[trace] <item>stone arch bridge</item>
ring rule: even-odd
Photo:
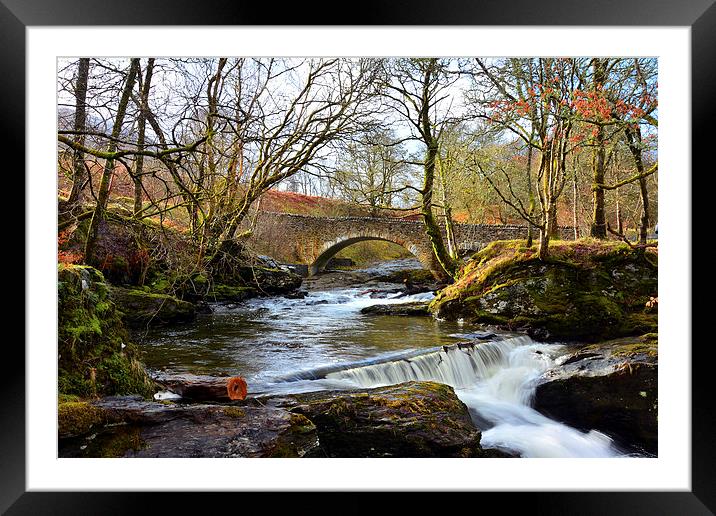
[[[323,270],[330,258],[343,249],[358,242],[373,240],[389,241],[402,246],[412,253],[420,262],[438,278],[442,276],[442,271],[434,256],[422,221],[408,220],[391,217],[325,217],[266,212],[259,212],[254,232],[248,242],[259,253],[269,255],[281,262],[306,264],[310,276]],[[455,241],[461,250],[476,251],[495,240],[526,238],[527,228],[521,225],[496,225],[455,223]],[[572,227],[562,227],[559,235],[564,239],[573,239],[574,235]]]

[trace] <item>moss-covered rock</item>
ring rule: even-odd
[[[77,401],[71,401],[58,403],[58,434],[60,438],[66,438],[79,436],[87,433],[94,428],[98,428],[107,422],[107,418],[104,410],[87,402]]]
[[[58,387],[61,394],[85,396],[133,393],[148,395],[153,391],[153,385],[137,358],[136,348],[131,343],[113,302],[109,296],[109,288],[100,272],[92,267],[60,264],[58,270],[58,364],[59,370]]]
[[[481,433],[473,424],[466,406],[457,398],[452,387],[432,382],[408,382],[392,386],[345,392],[323,392],[294,395],[297,405],[291,408],[292,412],[306,416],[315,426],[318,433],[319,445],[312,456],[323,457],[475,457],[484,454],[480,444]]]
[[[658,373],[657,356],[657,342],[654,334],[615,340],[583,347],[565,359],[559,367],[545,373],[536,389],[533,404],[535,409],[553,418],[585,431],[595,429],[603,432],[616,439],[619,444],[638,447],[651,454],[657,454]]]
[[[194,304],[179,299],[170,295],[153,293],[135,288],[127,288],[110,286],[110,296],[121,312],[122,321],[129,326],[136,327],[164,325],[191,321],[195,318],[196,312]]]
[[[215,284],[209,288],[204,297],[207,301],[226,302],[237,302],[254,297],[258,294],[255,288],[248,286],[235,286],[220,284]]]
[[[539,261],[535,247],[525,249],[520,241],[495,242],[473,256],[463,269],[457,281],[440,292],[430,307],[437,317],[452,320],[462,318],[474,323],[496,325],[506,329],[526,331],[539,340],[595,341],[656,331],[658,314],[653,306],[647,306],[650,299],[657,296],[657,269],[655,251],[634,251],[624,243],[584,241],[558,242],[551,246],[551,258],[547,261]]]

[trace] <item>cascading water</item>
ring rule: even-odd
[[[482,446],[488,448],[497,448],[526,457],[613,457],[623,455],[608,436],[596,431],[584,433],[543,416],[529,406],[539,375],[555,364],[554,359],[565,351],[562,345],[536,343],[526,335],[490,342],[446,346],[414,356],[394,357],[387,361],[332,371],[311,382],[301,382],[300,390],[331,388],[377,387],[411,381],[434,381],[453,386],[459,398],[467,405],[476,424],[483,429]]]
[[[434,381],[458,388],[466,388],[478,381],[489,377],[506,365],[506,358],[513,349],[532,340],[526,336],[481,344],[445,346],[437,351],[399,360],[379,364],[347,369],[326,375],[328,380],[343,380],[359,387],[377,387],[409,381]]]
[[[461,400],[467,405],[477,426],[483,430],[482,443],[485,448],[499,448],[524,457],[604,457],[624,455],[607,436],[595,431],[584,433],[547,418],[530,407],[537,380],[542,373],[555,365],[555,359],[566,352],[564,346],[534,342],[527,336],[498,338],[490,342],[455,343],[465,329],[458,324],[438,321],[425,317],[369,316],[360,314],[360,308],[375,304],[392,304],[431,299],[433,294],[401,295],[396,284],[373,284],[356,287],[310,291],[306,299],[258,298],[236,305],[216,305],[213,314],[188,327],[161,331],[145,340],[144,363],[182,373],[243,375],[249,383],[251,393],[286,393],[328,389],[370,388],[415,380],[432,380],[453,386]]]

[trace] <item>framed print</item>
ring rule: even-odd
[[[1,1],[3,68],[8,79],[1,82],[4,137],[12,155],[24,162],[26,267],[25,350],[5,363],[2,409],[0,509],[9,514],[127,512],[158,495],[165,509],[180,508],[182,497],[173,498],[174,490],[233,499],[254,491],[464,491],[476,496],[499,497],[498,503],[539,506],[546,513],[712,514],[716,509],[710,390],[705,381],[711,350],[692,335],[692,228],[697,219],[691,207],[708,206],[708,200],[697,203],[693,170],[708,170],[708,165],[696,169],[693,158],[702,157],[710,147],[716,74],[713,70],[716,9],[711,0],[694,0],[678,5],[630,1],[616,7],[604,0],[576,5],[558,0],[539,4],[519,0],[507,9],[500,2],[453,2],[436,7],[429,2],[362,5],[353,18],[336,20],[319,4],[274,11],[255,4],[221,2],[199,7],[183,2]],[[547,257],[551,230],[565,241],[597,234],[591,221],[592,190],[616,202],[616,222],[600,222],[605,236],[609,233],[622,245],[648,254],[661,238],[661,274],[658,274],[658,291],[645,295],[633,286],[612,296],[617,301],[569,305],[573,296],[560,299],[561,320],[567,320],[567,311],[579,312],[563,335],[557,325],[533,331],[525,319],[487,317],[476,333],[464,313],[450,314],[451,299],[423,297],[410,274],[400,274],[392,293],[365,283],[359,291],[276,290],[279,308],[255,297],[249,315],[241,315],[245,329],[228,329],[226,334],[261,335],[262,345],[272,349],[264,355],[246,347],[228,357],[215,345],[211,355],[197,356],[195,348],[170,348],[171,339],[197,343],[227,342],[220,336],[220,319],[212,319],[211,327],[183,329],[164,335],[143,330],[142,342],[151,344],[154,360],[146,352],[154,388],[153,417],[166,417],[164,434],[141,433],[141,445],[126,445],[124,428],[134,428],[111,400],[100,407],[104,424],[109,422],[111,433],[87,432],[57,438],[57,382],[64,382],[66,403],[84,403],[78,393],[97,395],[99,383],[146,381],[118,366],[113,354],[109,362],[94,362],[88,377],[68,374],[60,354],[79,353],[72,345],[55,353],[58,330],[57,265],[58,242],[67,264],[76,251],[58,231],[56,211],[59,187],[63,196],[72,196],[73,184],[62,184],[61,174],[56,169],[65,167],[70,175],[78,152],[96,203],[87,213],[75,212],[78,221],[86,219],[87,242],[81,243],[86,263],[94,262],[109,283],[110,292],[118,307],[120,296],[139,296],[137,286],[163,306],[176,293],[161,290],[172,272],[184,269],[179,260],[165,259],[164,276],[143,266],[141,249],[126,259],[119,248],[133,245],[132,238],[118,239],[113,249],[100,242],[103,230],[93,224],[112,210],[128,210],[137,220],[143,212],[158,214],[161,229],[176,206],[182,210],[181,223],[196,230],[200,260],[213,253],[208,276],[205,271],[187,273],[193,290],[176,300],[171,317],[183,309],[194,311],[207,306],[208,291],[214,301],[226,295],[217,310],[236,318],[235,307],[246,291],[264,288],[255,271],[283,271],[282,282],[303,272],[305,284],[330,263],[348,277],[341,265],[363,260],[346,252],[354,243],[397,242],[397,259],[416,257],[432,283],[444,287],[452,275],[448,258],[482,252],[487,241],[521,237],[529,225],[540,237],[535,237],[534,259]],[[654,424],[658,424],[658,440],[651,435],[616,452],[610,437],[588,431],[525,437],[520,404],[505,406],[504,399],[490,398],[491,412],[470,403],[486,403],[484,393],[455,388],[468,421],[490,420],[482,430],[482,447],[490,454],[470,455],[470,444],[443,444],[457,432],[452,426],[431,442],[446,446],[434,454],[412,456],[403,443],[383,452],[362,433],[346,452],[311,421],[318,413],[350,411],[333,399],[328,410],[309,382],[324,381],[332,390],[344,380],[357,389],[390,388],[411,380],[434,380],[438,376],[395,373],[399,363],[422,360],[420,368],[438,371],[452,348],[468,356],[473,369],[489,369],[493,355],[525,344],[496,339],[495,351],[484,351],[489,343],[455,344],[457,338],[479,339],[493,331],[530,331],[530,359],[559,364],[600,359],[598,347],[569,354],[538,345],[572,340],[574,328],[590,309],[609,310],[624,297],[638,299],[640,315],[629,321],[653,337],[653,352],[637,347],[652,372],[649,386],[658,382],[658,420],[653,403]],[[388,344],[365,338],[381,355],[351,348],[350,337],[361,330],[334,324],[314,327],[311,337],[319,353],[305,347],[277,345],[289,324],[316,325],[317,317],[338,317],[341,304],[373,308],[368,300],[398,294],[422,304],[432,299],[440,318],[453,325],[449,335],[434,337],[432,328],[416,319]],[[331,445],[312,442],[268,455],[254,451],[203,455],[202,424],[221,432],[227,416],[259,419],[269,412],[260,400],[254,406],[238,403],[258,383],[291,421],[308,421],[301,429]],[[367,212],[278,212],[273,203],[339,198],[366,204],[375,184],[355,185],[371,158],[367,151],[378,146],[401,154],[382,163],[404,163],[395,173],[406,186],[384,187],[383,195],[406,196],[388,203],[382,198]],[[448,105],[440,123],[427,120],[439,115],[439,94],[420,108],[420,90],[405,85],[444,57],[442,73],[471,94],[481,111]],[[451,160],[461,160],[454,179],[471,163],[493,198],[477,217],[466,209],[453,228],[448,202],[460,212],[459,195],[449,200],[444,176]],[[325,125],[346,96],[374,95],[378,83],[396,95],[385,94],[366,116],[336,112],[335,125],[347,135],[340,149],[325,143],[325,132],[309,130],[316,116]],[[238,256],[242,251],[222,245],[247,226],[246,239],[261,262],[252,262],[251,279],[239,284],[227,280],[230,274],[242,275],[220,256]],[[415,237],[416,228],[431,218],[415,206],[425,202],[451,223],[436,233],[447,235],[448,251],[436,245],[436,236]],[[533,147],[544,157],[548,143],[559,151],[534,171],[575,169],[573,179],[556,175],[532,194]],[[614,90],[623,94],[608,110],[602,100],[600,86],[576,86],[557,99],[567,76],[574,82],[598,84],[602,64],[613,75]],[[439,163],[436,177],[443,178],[440,201],[425,200],[429,188],[412,182],[410,167]],[[173,396],[189,398],[200,390],[208,404],[177,424],[174,416],[157,416],[163,407],[174,410]],[[92,130],[77,130],[82,67],[92,60],[84,95],[94,95]],[[252,177],[233,193],[228,179],[215,180],[200,195],[181,178],[209,177],[218,166],[237,177]],[[157,315],[131,320],[133,311],[108,309],[102,299],[91,298],[105,315],[96,319],[101,328],[120,320],[147,328]],[[532,119],[528,133],[523,123],[541,96],[559,115],[539,133],[538,117]],[[184,431],[193,444],[176,439],[180,454],[151,455],[147,443],[166,443]],[[454,155],[436,143],[431,147],[428,126],[452,129]],[[302,383],[304,398],[282,391],[265,378],[289,378]],[[290,173],[245,175],[279,161],[302,164]],[[577,182],[577,166],[591,174],[601,166],[615,174]],[[528,187],[509,179],[510,167],[527,166]],[[508,375],[525,374],[525,357],[499,358],[514,367]],[[388,72],[349,61],[354,58],[382,58]],[[93,290],[93,282],[104,282],[80,270],[77,288]],[[441,417],[437,404],[419,415],[437,425]],[[557,196],[574,195],[569,211],[557,212]],[[245,213],[220,197],[245,195]],[[656,308],[660,311],[658,357],[662,373],[656,376]],[[526,210],[528,194],[537,196],[544,213]],[[302,127],[299,150],[293,135],[282,140],[285,128]],[[170,130],[149,107],[150,98],[161,115],[176,121]],[[642,184],[620,198],[618,182]],[[631,379],[642,373],[631,362],[613,367],[627,369]],[[237,97],[221,98],[217,91],[232,84]],[[526,78],[554,74],[553,82],[530,83]],[[466,144],[466,123],[482,129]],[[395,121],[406,113],[406,125],[415,131],[402,133]],[[642,276],[654,274],[651,286],[656,289],[656,266],[638,270]],[[584,248],[563,251],[573,265]],[[122,452],[95,451],[122,440]],[[641,386],[635,392],[635,404],[651,396]],[[505,203],[505,213],[488,212],[490,203]],[[376,109],[387,114],[382,126],[371,117]],[[241,133],[240,123],[259,123],[258,129]],[[525,148],[512,145],[505,134],[517,134],[516,142],[527,141]],[[163,231],[162,250],[177,244]],[[410,140],[436,150],[432,159]],[[240,107],[251,86],[257,89],[252,101]],[[578,209],[577,190],[584,187],[584,207]],[[132,130],[123,129],[122,118],[130,112]],[[259,197],[271,208],[249,209]],[[240,362],[240,370],[231,361],[240,355],[257,355]],[[443,350],[420,341],[427,333]],[[570,455],[560,439],[574,439]],[[272,80],[277,93],[263,100]],[[545,402],[544,415],[560,409]],[[84,329],[75,327],[68,332],[77,339]],[[650,223],[648,204],[658,202]],[[144,232],[157,221],[147,215]],[[612,417],[618,436],[621,415]],[[123,340],[120,356],[131,356]],[[550,432],[566,432],[566,426],[550,427]],[[328,58],[314,69],[311,59]],[[482,151],[479,158],[455,158]],[[610,368],[615,351],[604,355]],[[398,402],[382,400],[381,410]],[[254,199],[247,192],[259,182]],[[206,215],[225,209],[225,217]],[[156,184],[136,178],[151,175]],[[384,215],[387,204],[397,215]],[[515,84],[500,79],[513,74]],[[465,372],[455,365],[450,374]],[[330,339],[340,339],[340,346],[331,345]]]

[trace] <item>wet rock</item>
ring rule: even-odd
[[[299,457],[305,455],[317,446],[315,426],[304,416],[292,413],[269,402],[262,405],[239,402],[223,405],[182,405],[169,402],[151,402],[130,398],[106,398],[91,404],[101,411],[108,425],[93,434],[77,438],[60,440],[60,457],[201,457],[214,458],[237,457]]]
[[[200,302],[195,303],[195,309],[197,314],[204,314],[204,315],[213,313],[211,307],[207,302],[203,301],[198,301]]]
[[[304,415],[315,424],[320,445],[310,455],[318,457],[479,457],[484,453],[480,446],[481,433],[472,423],[467,407],[457,398],[452,387],[432,382],[409,382],[392,386],[343,392],[339,391],[310,393],[290,396],[295,400],[293,406],[288,405],[292,413]]]
[[[125,324],[132,327],[141,327],[149,325],[158,326],[191,321],[195,319],[196,311],[194,304],[165,294],[150,293],[139,289],[110,286],[110,294],[112,299],[122,313],[122,319]]]
[[[449,336],[457,338],[462,338],[472,340],[486,340],[491,339],[497,336],[495,333],[486,331],[484,332],[458,333],[449,335]]]
[[[313,300],[308,300],[304,303],[308,306],[320,305],[329,304],[329,300],[323,299],[318,299],[320,300],[311,299]]]
[[[285,294],[284,293],[284,297],[288,299],[304,299],[308,294],[308,292],[304,291],[296,291]]]
[[[428,308],[429,302],[408,302],[410,303],[390,304],[378,304],[365,307],[359,311],[363,314],[374,315],[386,315],[409,316],[426,316],[430,315]]]
[[[603,432],[625,445],[637,447],[651,454],[657,454],[658,370],[655,339],[648,337],[623,339],[585,347],[569,356],[559,367],[545,373],[536,389],[533,405],[535,409],[552,418],[585,431],[595,429]]]
[[[390,294],[396,294],[402,292],[402,290],[393,288],[394,289],[388,289],[372,288],[360,292],[359,295],[368,295],[372,299],[382,299],[387,298]]]

